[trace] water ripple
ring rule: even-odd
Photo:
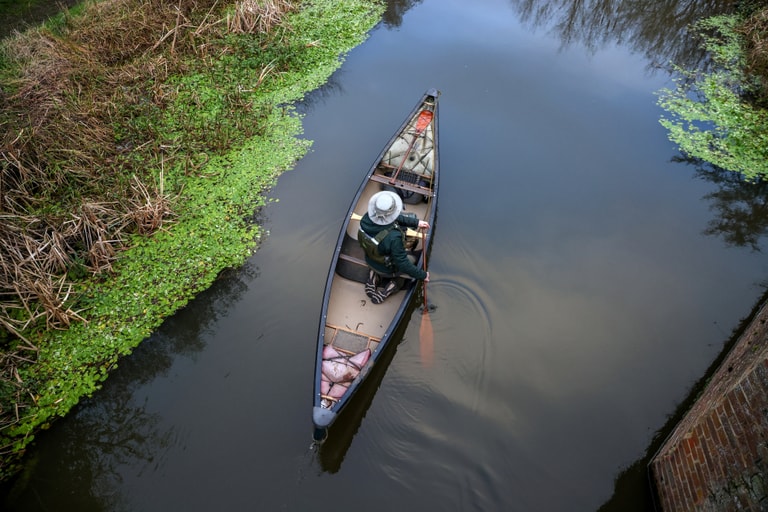
[[[493,326],[487,303],[491,302],[483,292],[477,288],[476,283],[465,277],[456,275],[441,275],[439,279],[430,283],[429,300],[437,305],[437,309],[431,316],[435,339],[436,365],[441,365],[445,371],[437,376],[441,381],[440,389],[444,391],[449,390],[454,399],[459,399],[469,391],[469,409],[476,413],[478,407],[478,402],[485,393],[493,354],[492,334]],[[463,390],[456,389],[454,375],[464,384]]]

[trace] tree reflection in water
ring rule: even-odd
[[[717,190],[704,196],[704,199],[710,202],[710,210],[717,214],[704,231],[705,235],[721,237],[730,247],[749,247],[755,251],[760,251],[760,241],[768,232],[768,184],[764,181],[752,183],[746,181],[737,173],[723,170],[703,162],[696,162],[696,173],[699,178],[718,186]]]
[[[653,0],[637,1],[615,0],[510,0],[522,21],[535,27],[551,26],[554,34],[558,36],[563,46],[580,43],[593,52],[611,44],[620,45],[642,54],[648,59],[650,67],[667,67],[671,62],[684,67],[697,67],[705,57],[696,39],[689,37],[686,30],[692,23],[702,18],[731,11],[735,3],[731,0]]]
[[[686,32],[690,25],[703,18],[733,11],[735,0],[642,0],[638,1],[616,0],[509,0],[520,21],[534,29],[541,28],[549,29],[560,41],[563,48],[575,44],[583,44],[590,52],[595,52],[608,45],[621,45],[645,56],[651,68],[668,68],[671,62],[688,69],[704,65],[706,59],[697,38],[693,38]],[[383,18],[384,25],[391,28],[399,27],[406,12],[421,2],[421,0],[389,0]]]
[[[700,39],[687,33],[687,28],[700,19],[732,11],[735,5],[733,0],[650,0],[633,2],[622,0],[510,0],[521,20],[535,27],[550,26],[553,33],[558,36],[563,46],[580,43],[594,53],[608,44],[623,45],[643,54],[652,68],[666,68],[671,62],[689,70],[706,66],[706,56],[700,45]],[[674,161],[696,165],[697,177],[718,186],[718,190],[703,197],[712,204],[710,208],[716,215],[704,231],[705,235],[722,237],[729,246],[747,247],[759,252],[759,241],[768,231],[768,183],[747,183],[737,175],[702,162],[675,156]]]

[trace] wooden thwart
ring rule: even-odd
[[[391,178],[384,175],[374,174],[370,176],[370,180],[388,185],[397,188],[431,197],[434,195],[430,188],[417,185],[406,181],[396,180],[393,183]]]

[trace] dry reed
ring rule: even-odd
[[[227,16],[227,26],[230,33],[259,33],[268,34],[272,32],[274,28],[281,25],[286,14],[293,11],[295,7],[292,2],[284,0],[241,0],[236,4],[234,13]]]
[[[65,329],[74,321],[86,321],[76,309],[69,275],[73,273],[98,275],[110,272],[130,233],[150,235],[173,219],[173,198],[164,191],[162,171],[159,180],[146,170],[147,162],[158,162],[158,167],[179,152],[179,158],[188,158],[181,149],[165,147],[151,128],[132,128],[129,117],[161,111],[175,100],[176,90],[165,83],[168,77],[185,73],[192,62],[200,62],[223,50],[211,43],[226,32],[270,32],[295,5],[288,1],[239,1],[232,15],[224,0],[104,0],[88,3],[83,16],[67,17],[61,33],[42,27],[3,40],[5,58],[20,70],[0,87],[0,252],[0,429],[17,422],[33,398],[19,376],[19,367],[34,363],[37,348],[24,334],[32,328]],[[119,137],[115,127],[123,127]]]
[[[761,89],[760,99],[763,103],[768,104],[768,8],[764,8],[751,16],[742,27],[742,33],[744,34],[747,44],[747,68],[749,72],[760,80]]]

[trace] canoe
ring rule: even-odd
[[[402,288],[380,304],[375,304],[365,295],[364,286],[368,273],[364,252],[357,240],[360,219],[367,211],[369,200],[377,191],[388,190],[397,192],[403,200],[403,213],[415,214],[419,219],[428,221],[433,230],[436,214],[439,176],[438,133],[438,106],[439,90],[431,89],[424,94],[399,128],[386,144],[363,179],[347,211],[336,243],[325,286],[316,347],[313,405],[314,440],[321,443],[327,436],[328,429],[353,397],[392,341],[397,330],[407,315],[413,311],[412,300],[421,288],[421,282],[408,278]],[[418,267],[422,267],[431,242],[431,234],[408,230],[406,245]]]

